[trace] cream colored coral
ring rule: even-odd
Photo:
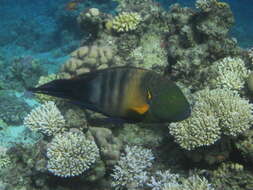
[[[65,122],[64,118],[54,102],[50,101],[34,109],[25,117],[24,121],[24,125],[33,131],[38,131],[46,135],[50,136],[60,132],[64,131],[65,127]]]
[[[222,88],[232,90],[236,90],[238,91],[242,89],[250,72],[246,67],[244,62],[241,58],[237,57],[225,57],[225,58],[221,60],[214,63],[211,68],[210,73],[211,79],[209,83],[212,88]]]
[[[101,46],[93,45],[91,46],[84,46],[79,48],[70,54],[71,58],[65,63],[61,69],[62,74],[60,75],[63,75],[63,78],[68,78],[79,75],[83,74],[90,71],[90,70],[94,70],[100,68],[106,68],[112,62],[113,58],[113,51],[111,47],[107,46]]]
[[[195,148],[212,144],[221,138],[221,134],[232,136],[237,136],[245,131],[250,128],[253,123],[253,117],[252,113],[253,109],[253,105],[246,100],[240,97],[238,93],[229,90],[219,89],[210,90],[206,89],[201,91],[200,91],[195,94],[196,101],[197,101],[193,109],[192,114],[189,118],[183,121],[175,123],[171,123],[169,127],[170,133],[174,136],[177,143],[184,149],[191,150]]]
[[[79,175],[85,171],[90,168],[91,165],[95,163],[95,162],[99,157],[99,152],[98,148],[95,143],[94,140],[90,140],[86,138],[84,134],[80,130],[72,129],[71,131],[60,134],[57,134],[49,144],[47,150],[48,163],[47,166],[48,170],[55,175],[62,177],[68,177],[75,176]]]
[[[106,24],[108,30],[110,30],[110,26],[114,31],[119,32],[128,32],[136,29],[139,24],[141,21],[142,20],[140,15],[138,13],[128,12],[123,12],[121,13],[113,19],[108,21]]]

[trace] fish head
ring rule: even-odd
[[[180,89],[175,83],[169,81],[164,84],[160,84],[155,87],[151,88],[151,89],[148,96],[149,96],[149,103],[150,107],[148,115],[150,115],[148,117],[152,120],[160,122],[174,122],[183,120],[189,117],[191,113],[191,107],[187,99]]]

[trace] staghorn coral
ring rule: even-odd
[[[143,186],[147,181],[148,180],[148,176],[147,169],[151,167],[152,166],[152,162],[154,159],[153,155],[151,151],[151,150],[136,146],[126,146],[125,149],[124,153],[121,155],[120,159],[115,167],[114,166],[113,172],[111,175],[113,179],[112,186],[117,188],[121,187],[125,187],[133,189],[139,188]]]
[[[244,62],[241,58],[237,57],[226,57],[221,60],[216,62],[211,66],[210,73],[210,79],[208,83],[211,87],[212,88],[224,88],[224,89],[240,91],[244,86],[246,79],[249,75],[250,71],[245,67],[245,63]]]
[[[32,110],[24,119],[24,125],[33,131],[38,131],[46,135],[51,136],[56,134],[65,130],[65,122],[64,118],[59,110],[56,106],[54,102],[49,101],[42,105]]]
[[[122,32],[127,32],[131,31],[136,30],[137,27],[141,21],[142,20],[140,15],[138,13],[132,12],[123,12],[111,20],[107,21],[106,25],[106,29],[110,31],[112,30],[119,33]]]
[[[175,123],[171,123],[169,127],[170,129],[170,134],[174,136],[177,143],[179,143],[184,149],[191,150],[198,147],[212,144],[220,138],[222,134],[230,136],[237,136],[245,131],[250,128],[250,127],[253,122],[253,118],[252,113],[253,105],[246,100],[241,98],[238,94],[231,91],[220,89],[208,90],[210,89],[206,89],[196,93],[195,97],[197,101],[193,109],[193,112],[191,117],[183,121]]]
[[[74,130],[60,134],[57,134],[49,144],[47,150],[48,163],[47,165],[47,169],[55,175],[62,177],[70,177],[79,175],[90,168],[92,164],[94,164],[99,157],[99,151],[94,141],[87,139],[81,131],[77,130]]]

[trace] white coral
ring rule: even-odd
[[[118,163],[113,170],[113,174],[112,175],[113,179],[112,186],[115,187],[128,187],[135,188],[142,187],[144,184],[148,179],[148,174],[147,169],[152,166],[152,160],[154,160],[154,157],[151,151],[152,150],[147,149],[137,146],[126,146],[124,155],[122,154]]]
[[[65,122],[64,118],[54,102],[50,101],[34,109],[25,117],[24,121],[24,125],[26,126],[33,131],[37,131],[41,132],[46,135],[50,136],[62,131],[64,131],[65,127]]]
[[[90,168],[91,165],[95,163],[95,162],[99,156],[99,150],[97,146],[94,141],[87,139],[81,131],[77,130],[71,130],[73,131],[66,132],[62,134],[57,134],[49,144],[47,150],[48,163],[47,166],[48,170],[55,175],[62,177],[68,177],[75,176],[79,175],[85,171]]]
[[[232,90],[237,90],[237,91],[241,90],[244,86],[246,79],[249,75],[250,71],[245,67],[245,63],[244,62],[241,58],[237,57],[225,57],[225,58],[221,60],[216,62],[211,68],[211,74],[210,72],[211,78],[210,83],[212,88],[222,88]]]

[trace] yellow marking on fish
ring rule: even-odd
[[[131,76],[129,76],[130,80],[126,83],[128,83],[125,89],[125,94],[128,96],[124,97],[122,105],[122,111],[123,115],[128,113],[129,110],[135,110],[135,112],[140,113],[144,112],[142,111],[148,109],[142,106],[147,104],[146,99],[146,92],[144,92],[142,91],[140,86],[141,84],[141,79],[144,73],[146,72],[142,71],[135,71],[131,73]]]
[[[147,90],[147,97],[149,100],[153,97],[152,96],[149,90]]]
[[[135,107],[131,108],[132,110],[140,114],[143,114],[147,112],[149,108],[149,105],[147,104],[145,104],[139,107]]]

